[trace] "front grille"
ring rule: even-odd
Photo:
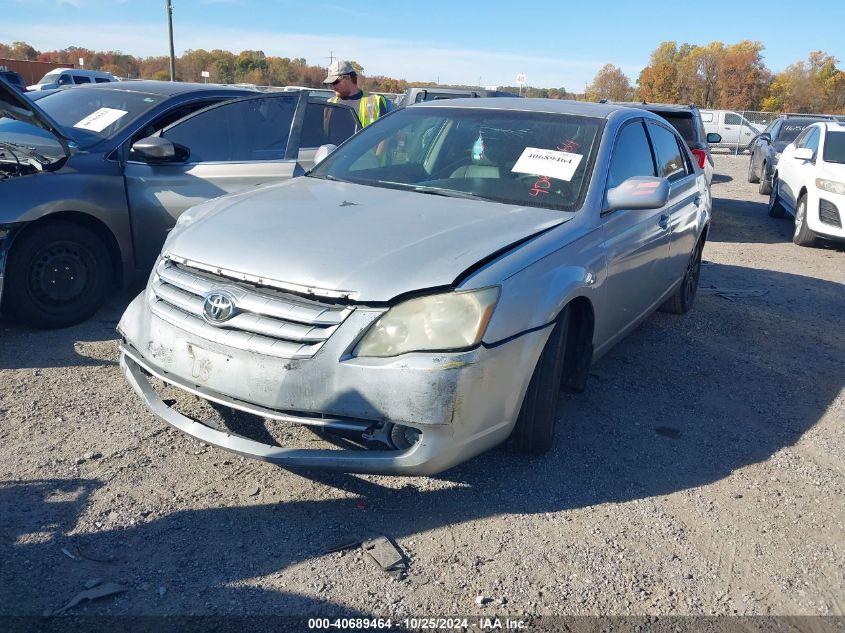
[[[352,311],[350,307],[322,303],[222,276],[209,273],[167,260],[161,260],[157,266],[152,284],[151,309],[155,315],[183,329],[208,340],[232,347],[271,356],[294,359],[310,358],[317,352]],[[225,322],[213,325],[203,318],[203,304],[208,293],[222,290],[230,294],[235,300],[236,314]]]
[[[820,221],[838,228],[842,228],[841,220],[839,212],[836,206],[827,200],[821,199],[819,203],[819,211]]]

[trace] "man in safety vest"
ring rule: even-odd
[[[353,109],[357,114],[362,127],[365,127],[389,111],[388,101],[382,95],[369,94],[358,87],[357,82],[357,73],[351,64],[347,61],[337,61],[330,66],[324,83],[329,85],[335,90],[336,96],[329,99],[330,103],[341,103]]]

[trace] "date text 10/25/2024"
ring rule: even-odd
[[[331,629],[360,630],[372,629],[391,630],[395,626],[407,630],[458,630],[462,631],[477,630],[527,630],[527,624],[524,620],[507,617],[412,617],[394,620],[387,618],[308,618],[308,628],[312,630],[327,630]]]

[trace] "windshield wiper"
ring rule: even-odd
[[[469,192],[419,185],[410,187],[413,191],[426,194],[465,199],[488,200],[485,197]]]

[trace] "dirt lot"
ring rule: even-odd
[[[133,292],[124,293],[88,323],[62,331],[42,332],[0,323],[0,614],[46,614],[65,604],[94,578],[128,587],[124,593],[74,607],[77,614],[292,614],[391,616],[461,614],[845,614],[845,285],[845,247],[832,245],[808,250],[791,244],[791,222],[767,217],[764,200],[745,179],[747,157],[717,156],[716,205],[697,305],[687,317],[656,314],[594,367],[586,393],[561,397],[555,450],[543,458],[518,458],[502,447],[433,479],[312,473],[296,474],[205,446],[166,427],[146,411],[119,373],[114,325]],[[408,575],[399,580],[377,568],[359,549],[326,553],[333,545],[375,534],[390,535],[409,557]]]

